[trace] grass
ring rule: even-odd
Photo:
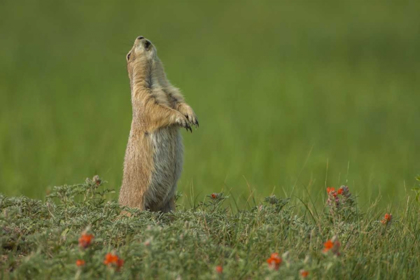
[[[300,279],[303,271],[309,272],[307,279],[415,279],[420,272],[418,257],[420,229],[418,216],[419,204],[413,197],[407,196],[405,206],[398,209],[385,209],[375,204],[370,205],[365,211],[361,211],[351,187],[339,194],[338,188],[333,192],[322,194],[323,200],[313,203],[312,199],[294,199],[271,196],[261,202],[256,200],[246,208],[235,208],[233,198],[221,193],[213,193],[191,208],[180,207],[175,213],[165,214],[146,212],[125,208],[124,210],[131,213],[130,217],[120,215],[121,210],[116,201],[106,199],[106,194],[112,190],[105,189],[101,180],[97,177],[82,184],[55,187],[44,201],[20,197],[0,197],[0,270],[2,279],[92,279],[259,279]],[[108,253],[115,255],[124,262],[119,268],[115,263],[103,264]],[[278,253],[280,266],[270,265],[266,262],[274,253]],[[390,221],[383,220],[386,213],[392,214]],[[77,260],[84,260],[84,265],[76,266]]]
[[[274,191],[277,196],[306,188],[313,196],[329,186],[351,185],[354,192],[363,194],[360,198],[361,205],[369,205],[380,195],[383,206],[392,203],[397,207],[420,170],[420,132],[418,128],[420,96],[418,92],[420,48],[418,2],[381,1],[381,4],[326,1],[230,1],[225,2],[211,1],[107,1],[106,5],[91,5],[86,3],[45,1],[15,1],[5,0],[0,11],[0,65],[0,192],[10,196],[23,195],[40,199],[54,186],[76,181],[91,174],[103,174],[115,190],[121,185],[123,158],[130,127],[131,109],[128,80],[125,67],[125,56],[137,35],[147,36],[155,43],[170,80],[181,89],[199,117],[201,127],[192,134],[184,133],[185,163],[179,189],[186,195],[195,194],[185,202],[215,191],[234,194],[241,206],[251,193],[260,199]]]

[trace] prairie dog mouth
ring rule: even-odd
[[[135,39],[139,41],[139,45],[140,43],[146,50],[150,48],[149,47],[153,44],[143,36],[139,36]]]

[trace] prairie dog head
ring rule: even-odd
[[[157,60],[157,51],[155,47],[150,40],[147,39],[142,36],[140,36],[135,39],[133,46],[126,56],[127,68],[130,79],[132,79],[135,72],[144,72],[149,70],[153,65],[155,60]]]

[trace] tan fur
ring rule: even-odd
[[[191,125],[198,125],[198,120],[191,107],[185,103],[183,96],[177,88],[173,87],[167,79],[161,62],[157,56],[156,49],[150,41],[142,37],[138,37],[127,56],[127,68],[130,81],[133,116],[125,157],[123,179],[119,197],[120,205],[144,210],[168,212],[175,210],[175,202],[174,198],[183,163],[183,146],[179,128],[183,127],[191,131]]]

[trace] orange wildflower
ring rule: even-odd
[[[216,266],[216,268],[215,269],[218,274],[224,273],[223,272],[223,267],[221,266]]]
[[[335,192],[335,188],[333,187],[327,187],[327,193],[330,194],[331,192]]]
[[[309,274],[309,272],[305,270],[301,270],[300,273],[301,277],[306,278]]]
[[[334,243],[330,240],[329,240],[324,243],[324,247],[323,252],[327,252],[333,248],[334,247]]]
[[[94,237],[92,234],[90,234],[82,233],[81,237],[79,239],[79,246],[86,249],[91,243],[91,242]]]
[[[267,263],[268,263],[270,268],[277,270],[278,270],[282,262],[282,260],[279,256],[278,253],[272,253],[270,258],[268,260],[267,258]]]
[[[392,215],[387,213],[386,213],[384,217],[381,221],[381,223],[385,225],[391,222],[392,218]]]
[[[78,267],[83,266],[85,265],[85,261],[83,260],[78,259],[76,262],[76,264]]]
[[[117,263],[118,259],[118,256],[111,253],[107,253],[105,257],[104,264],[108,265],[113,263]]]
[[[115,265],[117,271],[123,266],[124,262],[123,260],[116,255],[111,253],[107,253],[105,257],[104,264],[109,266],[110,265]]]
[[[277,253],[272,253],[271,256],[271,258],[276,259],[280,259],[279,254]]]
[[[334,236],[333,240],[329,240],[324,243],[324,247],[323,252],[326,253],[330,251],[334,254],[338,256],[340,255],[339,249],[341,245],[339,241],[335,239],[335,237]]]
[[[337,193],[341,195],[343,193],[343,189],[341,188],[339,189],[338,189]]]
[[[212,193],[211,196],[214,200],[215,199],[219,196],[215,193]]]

